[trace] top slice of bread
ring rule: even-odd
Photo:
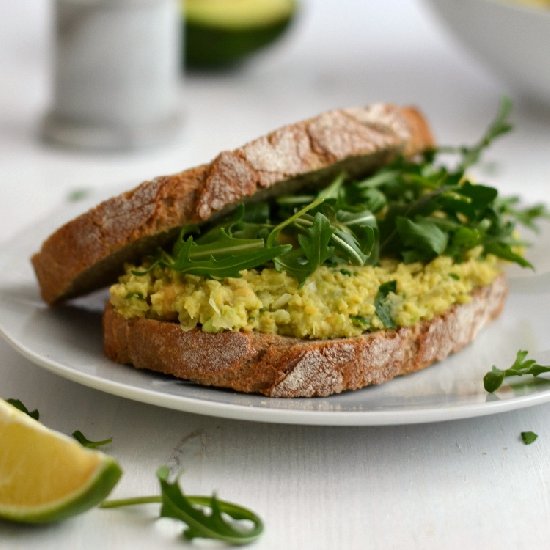
[[[244,199],[261,199],[272,194],[290,191],[304,185],[322,185],[343,170],[353,177],[369,174],[399,154],[411,156],[434,145],[428,123],[416,109],[388,104],[376,104],[370,106],[329,111],[312,118],[285,126],[231,151],[222,152],[210,163],[148,181],[125,193],[107,200],[64,225],[49,237],[32,259],[43,299],[50,305],[81,295],[114,282],[121,271],[125,262],[132,262],[170,241],[182,225],[201,223],[226,212]]]

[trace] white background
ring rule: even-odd
[[[221,497],[252,507],[266,520],[266,533],[255,547],[263,549],[329,549],[550,548],[549,499],[550,405],[490,417],[428,425],[374,428],[337,428],[282,426],[224,420],[171,411],[118,398],[65,381],[30,364],[0,340],[0,395],[17,397],[40,410],[45,423],[67,433],[78,427],[95,439],[113,435],[110,452],[119,459],[126,472],[114,495],[118,497],[156,492],[155,469],[161,463],[180,463],[185,467],[184,486],[191,493],[209,493],[216,488]],[[550,115],[524,104],[516,94],[450,40],[421,1],[303,1],[300,17],[286,39],[236,73],[186,76],[180,98],[186,121],[180,138],[164,148],[127,155],[84,154],[47,147],[38,140],[40,120],[49,106],[51,23],[50,4],[28,0],[4,3],[0,26],[0,243],[43,216],[76,189],[97,188],[121,183],[136,184],[145,179],[207,161],[222,149],[232,148],[279,125],[331,108],[382,100],[419,105],[429,117],[439,142],[460,143],[475,140],[495,113],[501,94],[514,96],[516,132],[495,146],[487,157],[483,177],[506,192],[519,193],[533,199],[547,199],[550,176]],[[154,522],[155,506],[131,511],[94,511],[59,525],[32,530],[0,523],[0,548],[185,548],[177,535],[179,528],[166,521]],[[535,444],[525,447],[518,439],[522,430],[533,430],[541,436]]]

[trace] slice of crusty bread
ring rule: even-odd
[[[225,212],[237,203],[249,197],[260,199],[273,192],[294,189],[304,184],[326,183],[329,178],[344,170],[351,175],[368,174],[399,153],[410,156],[432,146],[433,142],[427,122],[415,108],[381,104],[369,107],[335,110],[279,129],[232,151],[223,152],[209,164],[192,168],[176,174],[157,178],[121,195],[108,200],[66,224],[49,237],[32,259],[43,299],[50,304],[83,294],[114,282],[124,263],[134,261],[172,239],[182,225],[202,222]]]
[[[325,396],[384,382],[397,376],[420,370],[462,348],[474,339],[479,330],[502,311],[506,294],[505,276],[500,276],[491,285],[475,289],[470,302],[452,307],[443,315],[411,327],[367,333],[359,337],[328,340],[303,340],[275,335],[250,332],[234,332],[206,333],[199,330],[184,332],[178,324],[141,318],[125,319],[108,304],[103,315],[105,355],[117,362],[170,375],[204,385],[231,388],[240,392],[257,393],[273,397],[302,397]]]

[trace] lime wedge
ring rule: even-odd
[[[110,493],[122,474],[121,468],[114,459],[98,451],[86,449],[71,438],[49,429],[11,405],[0,399],[0,518],[25,523],[40,523],[57,521],[85,511],[101,502]]]
[[[215,68],[227,66],[237,63],[256,51],[268,45],[286,31],[297,10],[296,0],[183,0],[185,56],[186,66],[192,68]]]

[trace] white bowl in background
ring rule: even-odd
[[[550,10],[499,0],[426,0],[434,12],[460,42],[469,49],[496,74],[501,76],[515,89],[528,98],[550,107]]]

